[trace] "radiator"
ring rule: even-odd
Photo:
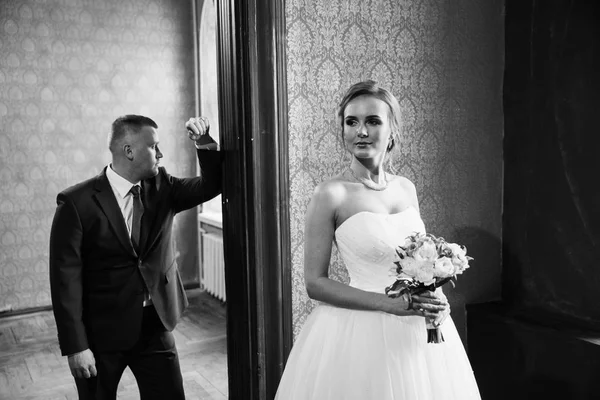
[[[202,234],[203,268],[202,279],[201,284],[208,293],[225,302],[226,301],[225,284],[224,252],[223,249],[223,239],[221,235],[212,233]]]

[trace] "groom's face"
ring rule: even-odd
[[[159,142],[158,135],[155,129],[149,126],[144,126],[138,133],[133,136],[132,151],[133,149],[133,166],[140,180],[147,179],[157,175],[160,160],[163,156],[158,146]]]

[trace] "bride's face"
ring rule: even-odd
[[[389,121],[389,107],[385,102],[374,97],[365,95],[357,97],[348,103],[344,111],[344,138],[347,149],[357,158],[361,159],[368,158],[373,158],[384,155],[387,149],[391,133],[391,129]]]

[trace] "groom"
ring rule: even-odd
[[[196,206],[218,195],[221,189],[221,152],[202,148],[214,148],[214,140],[208,136],[209,124],[205,117],[193,118],[187,121],[188,136],[195,142],[201,170],[201,177],[181,179],[171,176],[158,164],[163,156],[160,150],[156,123],[152,119],[137,115],[126,115],[114,121],[109,139],[112,162],[97,176],[58,193],[57,207],[52,226],[50,241],[50,281],[53,307],[61,352],[68,357],[68,363],[75,380],[80,399],[115,399],[120,378],[125,368],[129,367],[136,378],[142,399],[185,399],[177,351],[172,331],[188,303],[178,270],[176,253],[172,241],[172,226],[175,214]]]

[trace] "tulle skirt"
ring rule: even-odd
[[[401,317],[381,312],[353,310],[324,305],[319,305],[308,318],[292,349],[276,395],[277,400],[445,400],[461,400],[480,399],[478,388],[466,353],[451,318],[447,318],[441,327],[445,342],[437,344],[427,343],[425,319],[417,316]]]

